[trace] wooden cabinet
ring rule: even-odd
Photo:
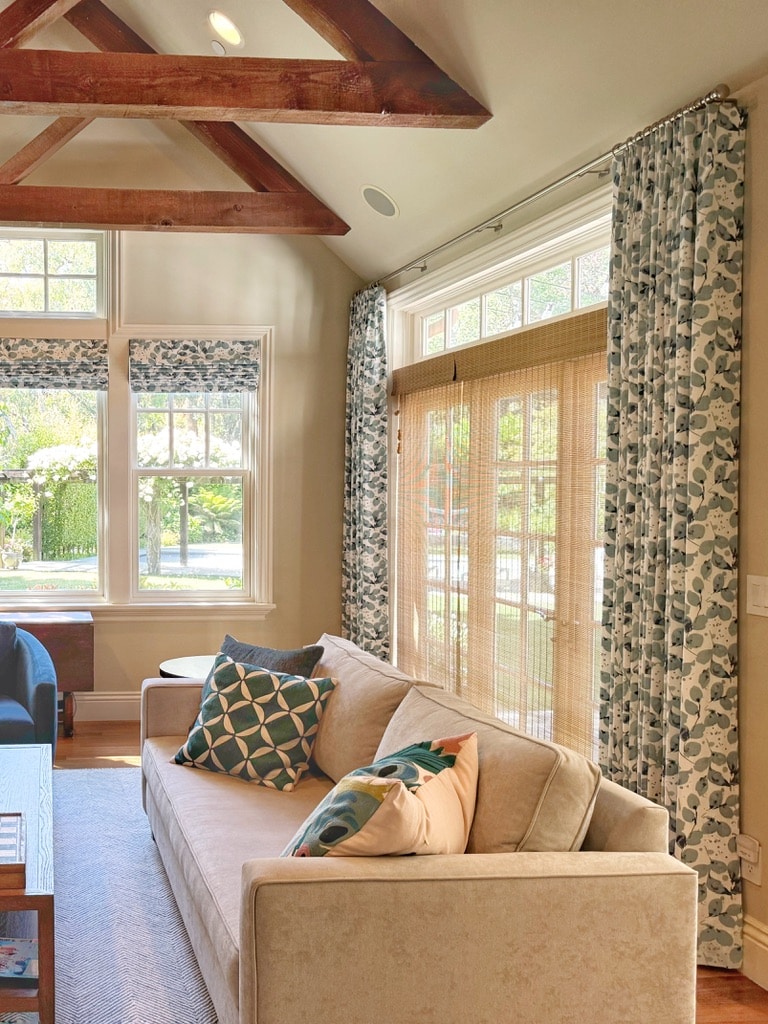
[[[71,736],[74,728],[74,692],[94,691],[94,636],[93,619],[90,612],[30,612],[0,613],[0,619],[16,622],[17,626],[36,636],[49,652],[56,671],[58,689],[63,695],[63,730],[65,736]]]

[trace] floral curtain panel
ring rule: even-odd
[[[129,373],[131,390],[135,392],[183,393],[232,392],[252,392],[258,389],[260,374],[260,343],[258,339],[131,339],[129,343]]]
[[[107,343],[105,339],[50,339],[0,338],[0,387],[13,388],[63,389],[86,390],[106,390],[108,386],[108,366]]]
[[[387,517],[387,360],[385,334],[386,293],[383,287],[375,285],[356,293],[351,303],[347,374],[347,406],[346,413],[344,522],[342,584],[342,634],[375,655],[387,658],[389,653]]]
[[[737,723],[737,539],[739,403],[745,114],[730,103],[679,117],[617,153],[614,160],[614,212],[609,309],[608,448],[606,541],[600,741],[603,764],[607,776],[669,808],[671,851],[700,874],[699,961],[710,966],[737,967],[741,964],[741,890],[736,842],[739,826]]]

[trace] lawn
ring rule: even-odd
[[[97,586],[95,574],[91,571],[83,571],[69,570],[56,572],[51,570],[0,570],[0,591],[26,594],[50,591],[96,592]],[[228,590],[240,589],[241,581],[230,576],[212,576],[207,574],[199,576],[181,575],[170,575],[142,577],[142,590],[171,590],[175,591]]]

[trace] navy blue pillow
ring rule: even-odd
[[[311,677],[313,671],[324,651],[323,646],[315,645],[289,650],[272,649],[242,642],[227,634],[224,639],[219,652],[226,655],[236,662],[249,664],[273,672],[283,673],[306,678]],[[205,681],[202,693],[203,702],[209,694],[213,668]]]

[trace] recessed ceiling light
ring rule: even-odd
[[[217,39],[211,40],[211,46],[214,53],[219,56],[226,56],[227,51],[222,42]]]
[[[242,47],[244,40],[243,34],[229,17],[220,10],[212,10],[208,15],[208,22],[215,33],[226,42],[235,47]]]
[[[385,192],[377,186],[373,185],[364,185],[361,189],[362,196],[367,204],[376,212],[385,217],[395,217],[399,215],[399,208],[393,199]]]

